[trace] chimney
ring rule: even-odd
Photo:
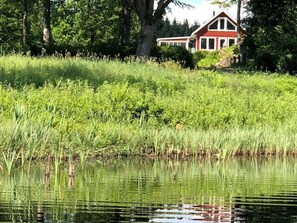
[[[213,11],[213,16],[215,16],[215,11]]]

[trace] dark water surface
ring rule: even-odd
[[[58,176],[53,169],[49,179],[44,179],[44,166],[40,164],[31,167],[31,170],[16,170],[9,176],[4,173],[0,173],[0,222],[194,222],[297,222],[297,166],[294,159],[275,160],[235,160],[224,162],[201,160],[190,160],[184,161],[132,159],[134,160],[119,160],[97,161],[81,166],[77,164],[75,179],[69,178],[67,166],[62,167]]]

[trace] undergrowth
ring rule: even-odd
[[[175,156],[184,157],[189,155],[200,156],[213,156],[219,159],[225,159],[239,155],[248,156],[269,155],[274,154],[280,156],[295,155],[297,148],[297,81],[295,77],[285,75],[243,72],[230,74],[208,71],[192,71],[183,69],[171,62],[158,64],[151,60],[141,61],[131,58],[124,61],[91,58],[85,59],[32,58],[13,55],[0,57],[0,152],[4,154],[10,153],[23,162],[45,157],[49,155],[66,157],[70,154],[75,157],[114,155]],[[11,156],[3,155],[8,164]]]

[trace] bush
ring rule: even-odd
[[[209,52],[207,51],[196,51],[193,56],[194,60],[194,63],[197,64],[197,62],[198,62],[203,59],[206,58]]]
[[[195,54],[194,58],[197,60],[196,65],[198,67],[208,68],[211,67],[216,66],[214,65],[220,61],[220,55],[219,51],[199,51]]]
[[[181,46],[160,46],[162,47],[157,47],[153,48],[152,53],[151,51],[151,56],[155,57],[159,60],[157,61],[162,61],[173,60],[180,64],[182,67],[187,68],[194,68],[193,56],[192,53],[191,53],[183,47]]]
[[[197,51],[194,55],[194,62],[198,68],[199,67],[206,68],[218,66],[219,61],[221,65],[224,66],[230,66],[227,64],[225,64],[227,59],[232,59],[234,55],[238,53],[238,49],[236,45],[234,45],[229,47],[225,48],[220,49],[222,50],[214,51],[207,51],[203,50],[201,51]]]

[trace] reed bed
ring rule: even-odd
[[[0,57],[0,151],[6,159],[12,157],[23,164],[34,159],[59,156],[59,160],[68,156],[81,157],[84,161],[86,157],[118,155],[117,156],[137,155],[154,157],[161,156],[171,157],[202,156],[212,156],[219,159],[226,159],[236,156],[280,156],[295,155],[297,151],[297,79],[291,76],[262,73],[240,72],[232,74],[208,71],[196,71],[184,70],[171,62],[158,64],[153,61],[136,61],[133,57],[124,61],[92,58],[85,59],[77,58],[34,58],[13,55]]]

